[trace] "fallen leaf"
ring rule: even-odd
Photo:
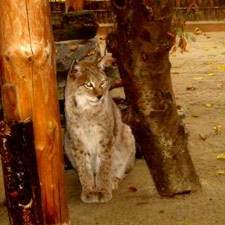
[[[225,160],[225,153],[222,153],[217,156],[217,160]]]
[[[201,134],[199,134],[200,139],[204,141],[207,139],[207,135]]]
[[[186,87],[186,90],[191,91],[196,90],[196,87]]]
[[[192,114],[191,116],[195,118],[198,118],[200,116],[198,115]]]
[[[176,107],[178,110],[182,109],[182,106],[181,105],[177,105]]]
[[[192,79],[197,80],[199,81],[203,79],[203,77],[195,77]]]
[[[164,213],[164,210],[159,210],[159,213],[162,214]]]
[[[197,35],[201,35],[203,33],[202,30],[200,30],[197,26],[194,31],[194,34]]]
[[[130,186],[129,189],[129,191],[133,192],[137,192],[137,188],[132,186]]]
[[[208,73],[208,76],[215,76],[215,74],[213,73]]]
[[[225,175],[225,170],[218,170],[217,173],[219,175]]]
[[[206,103],[205,106],[209,108],[210,108],[214,105],[210,103]]]
[[[222,131],[221,132],[222,126],[223,125],[216,125],[218,126],[214,126],[213,129],[216,135],[219,135]]]
[[[223,64],[219,65],[218,65],[217,69],[223,72],[224,70],[225,72],[225,65]]]

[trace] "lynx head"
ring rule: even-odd
[[[104,102],[105,97],[108,95],[109,90],[110,86],[110,82],[109,80],[103,71],[103,70],[93,63],[89,62],[81,62],[74,66],[74,67],[70,75],[70,79],[74,79],[73,80],[74,85],[72,89],[73,94],[75,97],[77,105],[82,107],[85,106],[95,105],[99,105]]]

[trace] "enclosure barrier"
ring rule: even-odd
[[[64,170],[59,110],[56,89],[55,51],[53,45],[53,38],[51,30],[49,10],[49,4],[47,0],[26,1],[16,0],[8,0],[6,5],[2,3],[5,1],[0,1],[1,28],[0,41],[1,84],[4,116],[4,122],[1,128],[1,140],[6,191],[7,203],[11,225],[67,225],[69,221],[64,189]],[[27,152],[34,151],[35,148],[36,161],[38,177],[35,172],[30,173],[26,166]],[[27,177],[25,188],[21,188],[19,180],[24,173]],[[17,141],[19,146],[14,146],[12,138],[14,137]],[[23,153],[15,154],[16,148],[20,148]],[[15,209],[19,210],[18,218],[15,218]],[[16,177],[11,175],[11,171],[18,173]],[[41,208],[41,212],[36,216],[37,208]],[[14,164],[17,160],[20,162],[16,168]],[[12,179],[16,179],[12,190]],[[34,184],[30,190],[29,183]],[[41,198],[37,197],[40,190]],[[20,196],[30,196],[25,198]]]

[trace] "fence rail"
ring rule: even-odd
[[[224,20],[225,18],[225,7],[200,7],[189,11],[187,7],[177,7],[176,6],[175,11],[176,14],[185,16],[188,21],[200,21],[207,20]]]
[[[214,7],[225,6],[225,1],[223,0],[194,0],[196,1],[190,0],[176,0],[176,7],[187,7],[192,3],[193,3],[199,7]]]
[[[202,7],[194,7],[190,9],[187,7],[188,3],[192,0],[176,0],[176,3],[177,7],[175,7],[175,13],[181,15],[185,16],[188,21],[214,20],[224,20],[225,18],[225,0],[196,0],[196,2]],[[95,14],[98,22],[101,23],[112,23],[115,21],[115,17],[112,11],[111,10],[111,1],[109,0],[89,0],[85,1],[84,10],[91,11]],[[65,10],[65,0],[50,0],[51,10],[53,14],[56,13],[63,13]],[[208,5],[206,6],[203,5]]]

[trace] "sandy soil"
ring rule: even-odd
[[[225,33],[208,33],[209,38],[202,36],[196,36],[196,42],[190,42],[188,48],[188,52],[181,54],[177,52],[171,55],[173,84],[178,104],[185,114],[185,122],[190,133],[189,145],[190,151],[202,185],[202,191],[189,195],[178,196],[174,198],[161,198],[157,193],[151,178],[143,160],[138,160],[134,169],[122,183],[118,191],[114,193],[114,197],[112,201],[106,204],[100,205],[89,205],[80,202],[79,198],[80,188],[77,177],[73,171],[66,171],[67,189],[71,219],[71,225],[183,225],[225,225],[225,161],[217,160],[217,155],[225,152],[225,45]],[[7,214],[5,209],[1,206],[0,211],[0,225],[7,225]]]

